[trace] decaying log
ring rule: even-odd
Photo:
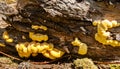
[[[49,40],[46,42],[50,42],[56,45],[55,46],[55,47],[61,50],[66,52],[68,54],[76,54],[77,52],[76,53],[77,48],[73,47],[71,44],[71,43],[75,38],[76,37],[80,39],[80,41],[86,43],[88,46],[88,51],[86,55],[77,55],[80,57],[89,57],[95,59],[119,59],[120,57],[120,47],[113,47],[109,45],[104,45],[95,40],[95,34],[97,31],[97,27],[94,27],[92,24],[93,21],[98,20],[108,19],[109,20],[116,20],[119,22],[120,18],[119,15],[120,10],[119,5],[120,7],[120,2],[116,0],[115,1],[109,0],[104,1],[86,0],[19,0],[17,6],[18,13],[14,15],[8,16],[8,20],[7,21],[11,24],[13,28],[18,30],[17,31],[25,33],[32,31],[34,31],[30,29],[31,24],[32,25],[43,25],[47,27],[49,29],[46,31],[38,31],[49,36]],[[120,38],[115,35],[119,35],[119,27],[116,28],[109,29],[111,30],[109,31],[116,36],[113,38],[119,39]],[[68,50],[65,49],[67,48]]]

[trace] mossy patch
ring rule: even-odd
[[[111,69],[120,69],[120,64],[109,64],[110,68]]]
[[[94,64],[92,60],[87,58],[82,58],[84,59],[77,59],[73,61],[75,62],[73,62],[75,66],[75,69],[98,69],[96,65]]]

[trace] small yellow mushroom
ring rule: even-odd
[[[8,42],[13,42],[13,39],[9,37],[8,32],[6,31],[4,32],[3,33],[3,39],[7,40],[5,41]]]
[[[24,49],[25,47],[24,43],[20,43],[19,46],[18,50],[21,51],[23,51],[23,47]]]
[[[102,27],[102,25],[106,26],[106,28],[112,28],[113,27],[112,23],[108,20],[104,20],[100,23]]]
[[[15,47],[18,52],[19,50],[19,44],[15,44],[17,45]]]
[[[5,47],[5,44],[1,43],[0,44],[1,47]]]
[[[49,43],[49,49],[46,50],[53,50],[54,49],[54,45],[51,43]]]
[[[28,52],[27,48],[26,44],[27,46],[27,43],[19,43],[21,44],[16,44],[16,50],[17,50],[20,57],[24,57],[28,58],[30,56],[30,52]]]
[[[113,27],[120,26],[117,22],[117,21],[114,20],[112,21],[111,22],[113,26]]]
[[[49,50],[49,45],[47,45],[43,43],[43,44],[37,46],[38,52],[41,53],[47,50],[48,48]]]
[[[42,53],[43,55],[44,56],[51,59],[57,59],[53,56],[49,54],[51,53],[48,52],[44,52],[46,53]]]
[[[13,39],[9,38],[10,39],[6,39],[6,42],[13,42]]]
[[[36,25],[32,25],[32,29],[39,30],[37,29],[42,29],[46,31],[47,29],[47,27],[42,25],[40,26]]]
[[[104,44],[105,44],[105,41],[106,37],[102,36],[98,35],[100,34],[95,34],[95,39],[100,42]]]
[[[56,58],[58,58],[62,56],[63,56],[64,52],[63,52],[59,50],[54,48],[53,50],[50,50],[50,54]]]
[[[31,49],[32,53],[37,53],[38,51],[38,50],[35,46],[31,46]]]
[[[31,48],[31,46],[28,46],[27,49],[28,52],[31,53],[32,53]]]
[[[27,53],[28,51],[27,52],[27,47],[24,47],[23,49],[23,53]]]
[[[46,49],[44,46],[43,46],[37,46],[38,52],[41,53],[47,50]]]
[[[32,40],[41,42],[42,41],[47,41],[48,40],[48,36],[47,35],[39,34],[34,34],[33,32],[29,32],[29,36]]]
[[[112,40],[112,43],[110,45],[114,46],[112,47],[119,46],[119,42],[115,40]]]
[[[44,47],[45,51],[46,50],[50,49],[50,45],[47,43],[45,42],[41,44],[41,47]]]
[[[29,53],[18,53],[21,58],[25,58],[23,57],[27,58],[31,56],[30,55]]]
[[[81,42],[81,46],[79,46],[78,54],[85,55],[87,52],[87,48],[88,48],[86,44],[82,43]]]
[[[102,22],[99,20],[97,20],[93,22],[93,25],[96,26]]]
[[[28,52],[33,53],[37,53],[38,51],[37,47],[36,46],[36,42],[33,42],[29,43],[27,48]]]
[[[80,40],[79,42],[78,38],[75,38],[75,39],[72,43],[73,46],[79,46],[80,44]]]
[[[3,35],[3,39],[9,39],[9,36],[6,30],[5,32],[4,30]]]
[[[32,53],[32,46],[36,45],[35,44],[35,42],[32,42],[28,43],[27,47],[27,51],[30,53]]]
[[[75,38],[75,40],[70,43],[74,46],[79,46],[78,54],[85,55],[87,52],[88,47],[87,46],[84,42],[83,44],[80,40],[77,39],[79,38]]]

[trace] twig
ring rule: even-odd
[[[104,62],[100,61],[93,61],[94,63],[99,64],[120,64],[120,61],[102,61]]]
[[[20,59],[7,54],[1,51],[0,50],[0,54],[2,54],[12,59],[20,61],[24,61]]]
[[[33,62],[31,61],[30,63],[39,65],[43,64],[47,64],[50,63],[45,61],[43,62]]]

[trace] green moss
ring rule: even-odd
[[[96,65],[91,61],[93,60],[86,58],[82,58],[84,59],[77,59],[73,61],[75,62],[73,62],[75,66],[75,69],[98,69]]]
[[[109,64],[110,68],[111,69],[120,69],[120,64]]]

